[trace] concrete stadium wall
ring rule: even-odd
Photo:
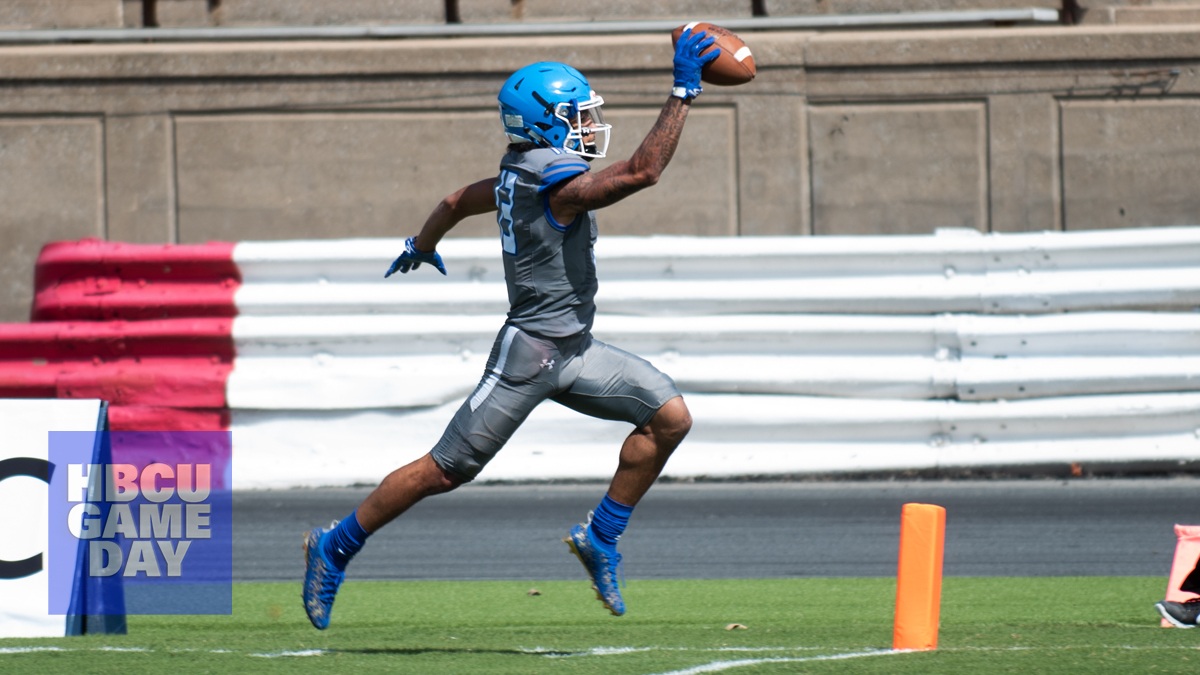
[[[124,23],[124,8],[121,0],[4,0],[0,5],[0,29],[105,28],[123,27]]]
[[[157,0],[156,6],[160,26],[224,25],[228,26],[399,23],[440,23],[446,21],[445,0],[224,0],[214,3],[209,0]],[[487,23],[521,21],[590,21],[677,18],[682,20],[700,17],[711,19],[753,16],[752,0],[457,0],[459,19],[465,23]],[[770,16],[789,16],[815,14],[865,13],[1040,7],[1059,8],[1062,0],[765,0],[765,8]]]
[[[649,129],[670,85],[670,44],[664,35],[541,38],[178,44],[51,45],[0,47],[0,321],[24,321],[30,313],[34,258],[44,242],[87,237],[150,243],[398,236],[414,233],[437,200],[463,183],[493,174],[504,143],[496,125],[495,93],[510,71],[537,60],[568,60],[590,76],[616,126],[610,156],[626,158]],[[748,235],[913,234],[950,226],[1004,232],[1197,224],[1200,207],[1200,136],[1191,132],[1200,123],[1199,24],[1163,27],[1075,27],[824,33],[779,32],[746,34],[760,68],[756,82],[739,88],[709,87],[694,108],[678,154],[659,186],[605,211],[601,229],[610,234]],[[484,215],[464,222],[454,236],[493,236],[494,222]]]
[[[155,26],[163,27],[299,25],[431,24],[447,22],[446,0],[6,0],[0,4],[0,29],[94,28],[143,27],[148,3]],[[752,16],[756,2],[744,0],[457,0],[459,19],[466,23],[621,20],[664,18],[690,19],[700,17],[711,19]],[[822,14],[850,14],[1038,7],[1056,9],[1066,6],[1062,0],[763,0],[759,3],[769,16],[792,16]],[[1200,5],[1194,0],[1079,0],[1076,24],[1174,24],[1195,22],[1200,16]]]
[[[444,23],[447,19],[446,0],[6,0],[0,4],[0,27],[19,28],[142,27],[145,3],[150,3],[158,27],[219,26],[399,24]],[[457,0],[459,19],[467,24],[519,21],[581,21],[703,17],[709,19],[752,16],[755,3],[750,0]],[[1059,8],[1062,0],[763,0],[764,9],[772,16],[819,14],[897,12],[1038,7]],[[1106,6],[1127,4],[1121,0],[1098,0]]]

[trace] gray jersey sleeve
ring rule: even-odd
[[[540,173],[539,191],[542,191],[569,178],[588,171],[588,165],[576,157],[559,158],[545,166]]]
[[[569,178],[589,170],[589,165],[578,156],[549,148],[540,148],[524,153],[510,153],[501,164],[501,169],[513,171],[517,174],[521,187],[539,194],[548,188]]]

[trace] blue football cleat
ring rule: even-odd
[[[567,543],[572,553],[580,560],[592,581],[592,588],[596,591],[597,597],[614,616],[622,616],[625,612],[625,606],[617,582],[617,577],[622,557],[620,553],[609,554],[600,549],[591,538],[586,523],[573,526],[568,535],[563,541]]]
[[[323,536],[328,536],[330,529],[317,527],[306,533],[304,539],[304,547],[306,563],[306,571],[302,595],[306,612],[312,624],[319,630],[325,630],[329,625],[331,608],[338,590],[345,577],[344,571],[338,571],[322,552],[321,540]]]

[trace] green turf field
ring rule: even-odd
[[[940,648],[935,652],[890,654],[894,579],[813,579],[712,581],[631,581],[624,594],[630,611],[621,619],[607,615],[584,582],[351,582],[340,592],[329,631],[312,630],[302,612],[299,584],[236,584],[233,617],[130,617],[128,636],[0,640],[0,673],[240,673],[245,672],[479,674],[594,673],[625,674],[725,672],[740,675],[775,673],[922,673],[1007,672],[1038,673],[1200,673],[1200,630],[1161,629],[1152,605],[1164,592],[1165,578],[953,578],[945,580]],[[729,623],[745,624],[746,630],[724,630]],[[525,594],[533,586],[541,596]]]

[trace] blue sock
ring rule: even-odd
[[[323,540],[323,554],[340,570],[344,570],[349,561],[355,556],[363,546],[370,535],[361,526],[357,518],[357,511],[353,511],[347,518],[341,520],[338,524]]]
[[[589,531],[593,540],[604,550],[609,553],[615,552],[618,539],[625,529],[634,507],[625,505],[615,501],[606,494],[603,499],[593,512]]]

